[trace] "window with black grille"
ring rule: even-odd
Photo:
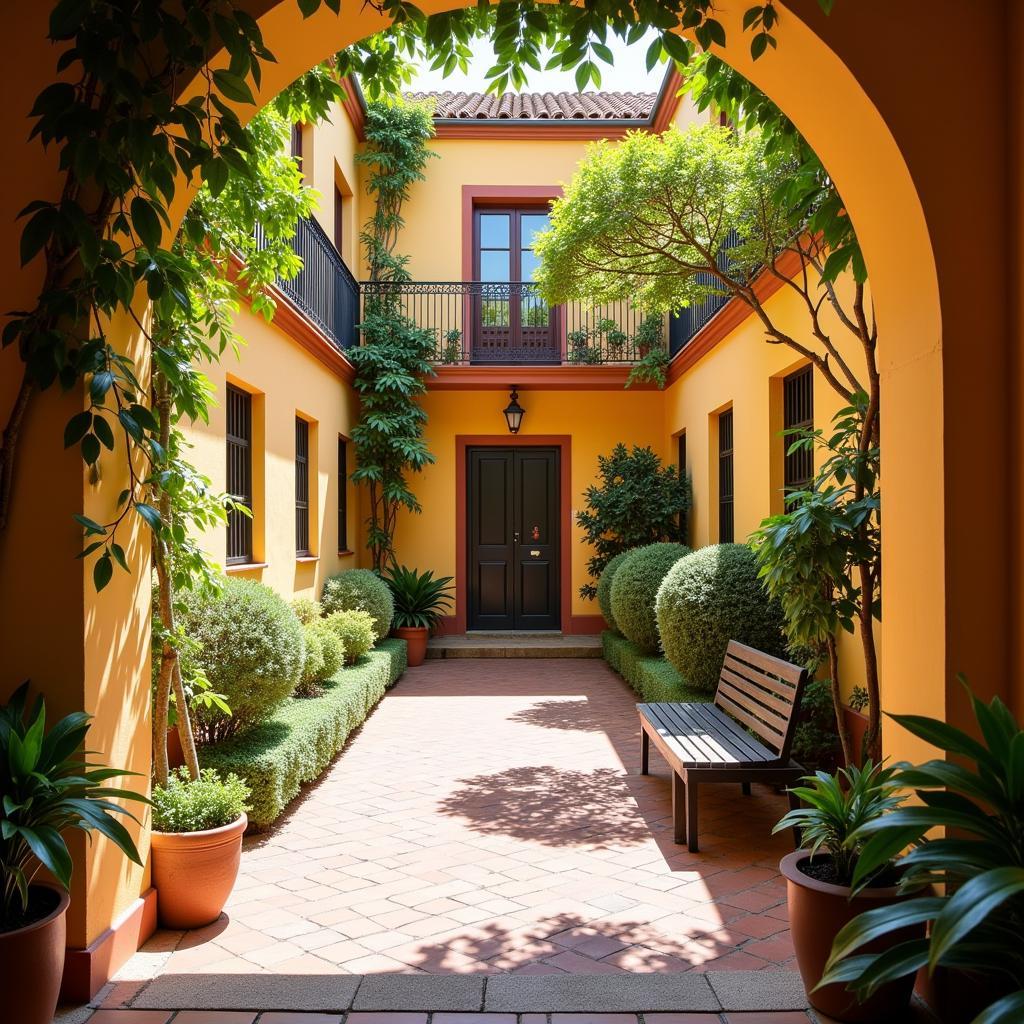
[[[783,378],[783,418],[785,430],[813,430],[813,367],[809,365]],[[814,473],[814,457],[812,448],[801,447],[795,451],[789,451],[796,437],[786,433],[784,437],[784,494],[788,496],[794,492],[806,490],[810,486]]]
[[[339,437],[338,442],[338,551],[348,551],[347,531],[348,481],[348,451],[347,442],[344,437]]]
[[[687,452],[686,447],[686,434],[685,431],[677,436],[677,468],[678,476],[680,481],[685,481],[687,476],[686,461]],[[679,517],[680,539],[681,543],[686,543],[688,536],[688,517],[686,512],[682,512]]]
[[[295,158],[301,161],[303,155],[302,148],[302,125],[300,122],[292,123],[290,137],[290,155]]]
[[[345,208],[343,195],[339,188],[335,185],[334,196],[334,243],[339,256],[343,256],[344,226],[344,214]]]
[[[298,556],[308,556],[310,551],[309,508],[309,422],[296,416],[295,425],[295,500],[296,522],[296,552]]]
[[[252,395],[228,384],[227,391],[226,455],[227,459],[227,492],[238,502],[252,509]],[[228,536],[226,560],[228,564],[249,563],[253,561],[252,538],[252,518],[239,510],[230,510],[227,519]]]
[[[733,439],[733,411],[730,409],[718,415],[718,443],[719,455],[718,478],[719,522],[719,543],[730,543],[734,542],[734,462]]]

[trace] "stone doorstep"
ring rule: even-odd
[[[346,1011],[555,1012],[713,1012],[806,1010],[807,1000],[797,972],[765,970],[705,973],[543,976],[401,975],[164,975],[151,981],[132,1002],[132,1009],[294,1010],[342,1013]]]
[[[562,634],[542,633],[476,633],[440,637],[429,640],[427,659],[462,658],[601,658],[602,654],[600,638],[596,636],[582,635],[570,636]]]

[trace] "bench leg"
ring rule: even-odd
[[[790,809],[795,810],[800,807],[800,802],[799,798],[791,789],[787,789],[787,793]],[[792,829],[794,839],[795,849],[799,849],[802,845],[802,837],[801,830],[795,826]]]
[[[689,852],[694,853],[699,852],[698,839],[698,784],[693,780],[687,779],[685,791],[685,804],[687,828],[687,844]]]
[[[641,775],[649,775],[649,737],[645,729],[641,727]]]
[[[741,791],[743,795],[747,796],[751,795],[751,784],[748,782],[741,782]]]
[[[687,785],[681,776],[673,771],[672,782],[672,796],[674,839],[675,844],[683,844],[687,841],[686,822]]]

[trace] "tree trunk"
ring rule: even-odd
[[[837,730],[845,764],[850,765],[854,763],[851,738],[843,710],[844,706],[841,697],[840,674],[837,644],[834,636],[829,636],[826,642],[830,675],[830,689],[833,702]]]

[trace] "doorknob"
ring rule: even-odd
[[[519,533],[518,531],[514,531],[513,536],[513,544],[518,544],[519,542]]]

